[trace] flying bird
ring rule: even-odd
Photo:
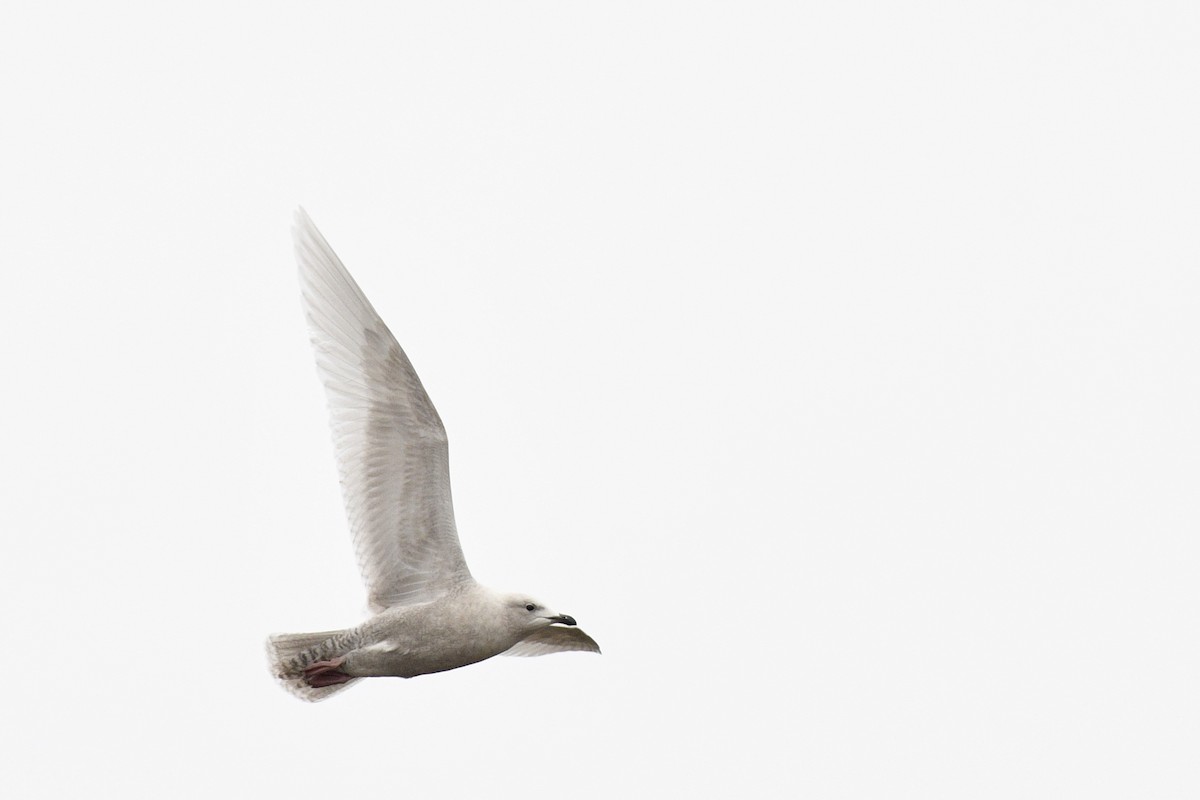
[[[567,651],[599,652],[598,643],[577,627],[573,617],[551,610],[528,594],[498,592],[476,583],[468,569],[457,535],[451,497],[447,438],[444,426],[408,358],[345,267],[304,211],[296,210],[293,232],[305,313],[321,379],[327,395],[336,456],[348,519],[373,615],[361,625],[343,630],[269,636],[267,647],[272,673],[290,692],[307,701],[319,701],[366,677],[410,677],[458,668],[499,655],[530,656]]]

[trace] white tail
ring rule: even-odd
[[[278,634],[270,636],[267,642],[267,651],[271,672],[290,693],[308,702],[320,701],[356,683],[357,679],[345,683],[322,687],[311,687],[303,677],[304,670],[314,662],[335,658],[356,647],[356,637],[354,630],[338,630],[321,632],[294,634]]]

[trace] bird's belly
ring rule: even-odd
[[[503,652],[504,648],[495,643],[472,640],[457,642],[442,639],[433,642],[413,643],[392,642],[386,641],[358,649],[348,654],[344,668],[347,673],[356,677],[388,676],[409,677],[449,670],[481,661]]]

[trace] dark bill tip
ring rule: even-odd
[[[576,626],[577,624],[575,619],[568,615],[557,615],[559,616],[550,617],[551,622],[564,624],[570,626]]]

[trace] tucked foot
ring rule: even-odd
[[[331,660],[315,662],[304,670],[303,675],[306,683],[311,687],[318,688],[345,683],[352,680],[351,676],[340,670],[345,661],[345,656]]]

